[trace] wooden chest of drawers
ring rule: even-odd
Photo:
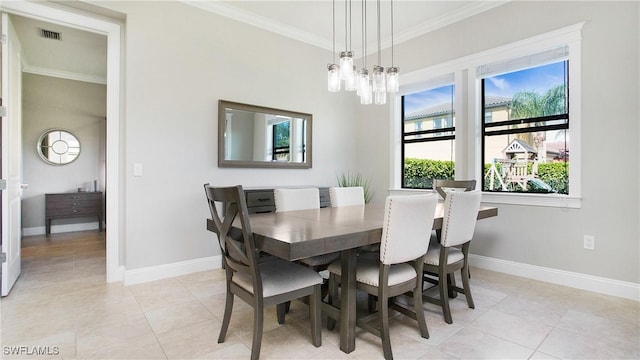
[[[51,221],[54,219],[69,218],[92,217],[97,217],[99,230],[102,231],[102,216],[103,212],[102,197],[102,192],[80,192],[76,193],[45,194],[45,217],[46,235],[50,234],[51,230]]]
[[[249,213],[263,213],[276,212],[273,189],[246,189],[244,190]],[[319,188],[320,206],[322,208],[330,206],[329,189],[330,188],[324,187]]]

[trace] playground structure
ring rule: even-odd
[[[488,177],[489,190],[493,190],[499,186],[498,190],[505,191],[514,191],[517,185],[524,191],[527,191],[528,181],[538,178],[538,164],[537,151],[525,141],[518,139],[513,139],[506,148],[502,150],[503,158],[499,159],[494,158],[491,166],[485,177],[485,184]],[[497,164],[501,165],[499,170]]]

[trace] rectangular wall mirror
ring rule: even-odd
[[[218,106],[218,167],[248,167],[271,168],[311,168],[312,162],[312,115],[303,113],[220,100]]]

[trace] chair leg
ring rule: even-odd
[[[287,303],[286,302],[284,303],[277,304],[276,308],[277,310],[277,320],[279,324],[284,324],[285,322],[285,315],[287,311]]]
[[[376,310],[377,303],[377,299],[374,295],[368,294],[368,312],[370,313],[374,313]]]
[[[447,274],[446,279],[448,286],[448,296],[451,298],[456,298],[457,296],[457,292],[455,291],[456,285],[455,275],[454,273],[451,273]]]
[[[227,289],[225,308],[222,325],[221,328],[218,340],[218,343],[223,343],[225,339],[228,328],[233,307],[234,299],[234,295],[230,292],[228,288]]]
[[[338,286],[336,276],[332,273],[329,278],[328,285],[328,292],[329,290],[328,299],[328,303],[333,306],[335,306],[337,302],[338,294]],[[336,320],[329,316],[327,318],[327,329],[332,330],[335,328]]]
[[[311,330],[312,342],[315,347],[321,346],[321,325],[322,321],[321,315],[322,287],[320,284],[315,286],[313,294],[309,296],[310,308]]]
[[[463,284],[464,292],[468,304],[468,308],[475,309],[475,307],[470,288],[469,277],[469,272],[468,265],[461,270],[461,275]]]
[[[441,274],[439,284],[440,300],[445,322],[449,324],[453,323],[450,311],[449,303],[448,288],[448,282],[445,274]]]
[[[389,325],[389,311],[388,300],[387,298],[379,297],[379,304],[380,330],[380,334],[383,346],[384,358],[387,360],[393,359],[391,344],[390,340]]]
[[[261,345],[261,341],[263,332],[263,324],[264,308],[261,302],[254,308],[254,321],[253,338],[251,352],[251,360],[258,360],[260,356]]]
[[[429,339],[430,336],[428,330],[424,314],[424,312],[422,295],[422,291],[421,280],[418,276],[418,287],[413,291],[414,310],[419,327],[421,336],[426,339]]]

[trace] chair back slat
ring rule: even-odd
[[[438,200],[435,194],[428,195],[387,196],[385,203],[385,209],[380,251],[380,262],[387,265],[411,261],[425,255],[428,249],[436,207]]]
[[[481,200],[481,191],[472,191],[470,192],[451,192],[447,193],[444,205],[444,213],[441,240],[441,245],[445,247],[455,246],[463,244],[471,240],[474,232]]]
[[[225,268],[229,271],[251,274],[254,282],[254,291],[262,291],[261,277],[257,276],[258,272],[257,258],[258,254],[255,244],[251,227],[243,189],[240,185],[232,187],[215,187],[205,184],[205,191],[218,239],[225,263]],[[224,209],[224,216],[219,213],[217,203]]]

